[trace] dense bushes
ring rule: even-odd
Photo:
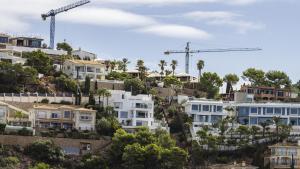
[[[117,130],[113,138],[113,141],[110,152],[110,157],[111,166],[120,166],[120,161],[124,167],[124,168],[133,169],[147,168],[148,169],[182,169],[186,165],[188,153],[182,149],[175,146],[175,143],[167,132],[159,130],[155,133],[151,133],[147,128],[141,128],[134,134],[128,133],[121,129]]]
[[[48,141],[37,141],[25,148],[25,154],[29,155],[33,159],[47,163],[53,164],[61,162],[64,158],[64,155],[60,147],[55,146],[53,142],[46,140]]]

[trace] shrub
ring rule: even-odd
[[[5,132],[6,124],[0,123],[0,134],[3,134]]]
[[[42,163],[38,163],[34,166],[29,168],[30,169],[50,169],[50,166],[48,164]]]
[[[23,129],[22,127],[22,129],[18,131],[18,135],[25,136],[32,136],[33,135],[32,131],[31,131],[24,127]]]
[[[41,103],[48,104],[49,102],[49,100],[45,98],[46,99],[43,99],[42,98]]]
[[[20,164],[20,162],[18,158],[16,157],[14,157],[10,156],[12,157],[1,158],[0,161],[0,166],[1,168],[10,169],[18,168],[18,167]]]
[[[48,140],[43,141],[41,140],[33,143],[25,148],[25,154],[29,155],[32,158],[36,160],[48,163],[57,163],[61,162],[64,158],[64,155],[60,147],[55,146],[54,143]]]

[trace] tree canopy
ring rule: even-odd
[[[62,50],[67,51],[68,55],[71,55],[71,53],[73,50],[71,46],[67,43],[65,42],[61,42],[63,43],[57,43],[57,50]]]
[[[27,61],[25,65],[26,65],[30,66],[34,68],[40,73],[46,75],[50,75],[54,70],[53,63],[53,59],[48,56],[44,53],[42,51],[38,50],[39,51],[35,51],[27,53],[26,53],[22,56],[27,58]]]
[[[146,128],[141,128],[134,134],[130,134],[126,132],[122,129],[117,130],[113,138],[113,142],[110,150],[111,160],[112,163],[122,161],[124,168],[129,169],[140,169],[144,168],[151,169],[182,169],[186,165],[188,156],[187,152],[180,148],[176,147],[174,142],[168,133],[159,129],[156,133],[152,133]]]
[[[207,94],[207,98],[211,99],[216,97],[217,96],[219,92],[219,88],[222,86],[223,82],[221,78],[219,77],[217,73],[205,72],[201,77],[200,79],[201,83],[200,82],[199,88],[200,90],[206,92]]]

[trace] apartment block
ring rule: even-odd
[[[63,72],[75,79],[83,80],[88,76],[93,80],[105,80],[105,76],[107,73],[105,70],[105,65],[101,63],[96,61],[78,60],[66,60],[64,63],[63,68]]]
[[[116,90],[112,90],[111,92],[112,96],[110,97],[108,102],[110,106],[114,107],[115,112],[116,110],[117,117],[119,121],[123,128],[129,130],[133,130],[139,127],[143,126],[147,127],[152,130],[159,128],[167,129],[167,126],[165,125],[161,122],[154,119],[154,102],[151,95],[138,95],[134,96],[129,92],[122,91]],[[104,100],[105,105],[108,106],[107,105]]]
[[[266,122],[268,123],[270,128],[275,128],[275,124],[273,122],[273,117],[280,117],[280,124],[290,125],[294,126],[292,132],[299,132],[300,126],[300,104],[294,103],[281,103],[269,102],[265,103],[257,102],[228,102],[224,101],[204,100],[198,99],[200,100],[188,100],[185,104],[185,111],[193,120],[193,124],[191,128],[192,134],[196,134],[203,126],[211,126],[227,116],[236,116],[237,121],[236,121],[238,125],[242,125],[253,126],[253,125],[260,126],[261,123]],[[229,110],[226,108],[233,108],[233,110]]]

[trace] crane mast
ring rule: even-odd
[[[213,49],[195,50],[191,50],[190,47],[191,42],[187,42],[185,50],[169,50],[164,52],[165,55],[176,54],[185,54],[185,73],[189,74],[189,69],[190,55],[194,53],[204,53],[221,52],[235,52],[252,51],[258,51],[263,49],[257,48],[235,48],[217,49]]]
[[[50,17],[50,42],[49,46],[52,50],[54,48],[55,36],[55,16],[60,13],[65,12],[71,9],[73,9],[80,6],[84,5],[91,2],[89,1],[91,0],[83,0],[79,1],[69,5],[53,10],[55,9],[53,9],[48,12],[44,14],[41,14],[42,19],[45,20],[49,17]]]

